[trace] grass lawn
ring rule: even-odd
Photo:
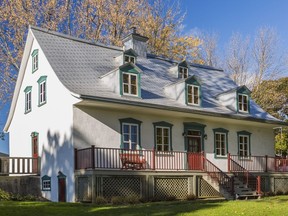
[[[260,200],[250,200],[228,201],[209,201],[205,200],[189,201],[159,202],[149,203],[127,206],[109,206],[111,205],[99,206],[90,204],[68,203],[35,202],[27,202],[5,201],[0,201],[0,215],[9,216],[27,215],[54,216],[95,215],[131,216],[133,215],[142,216],[162,216],[183,215],[188,216],[192,215],[195,216],[199,215],[203,216],[210,215],[222,215],[220,216],[229,215],[243,215],[247,216],[250,215],[257,216],[255,215],[268,216],[275,215],[279,216],[284,215],[288,215],[288,196],[278,196],[274,197],[264,198]]]

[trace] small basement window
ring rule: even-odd
[[[46,175],[42,177],[42,191],[51,191],[51,177],[50,177]]]

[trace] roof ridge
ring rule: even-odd
[[[109,49],[111,49],[119,51],[123,51],[123,49],[121,47],[109,45],[106,45],[102,43],[97,42],[93,42],[90,40],[78,38],[73,36],[62,33],[39,27],[30,25],[29,27],[30,29],[39,31],[56,36],[64,38],[75,41],[88,44],[91,45],[97,46]]]

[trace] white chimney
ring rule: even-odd
[[[141,56],[146,58],[147,54],[147,42],[149,38],[146,37],[136,33],[136,27],[132,27],[132,32],[128,35],[122,40],[124,45],[124,48],[125,50],[132,49],[136,52],[138,56]]]

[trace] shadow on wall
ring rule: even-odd
[[[47,175],[51,177],[51,196],[47,192],[47,198],[53,201],[58,201],[58,180],[57,176],[59,171],[66,175],[66,201],[74,201],[74,158],[73,160],[74,154],[74,149],[72,143],[72,136],[68,137],[65,135],[61,137],[58,132],[53,133],[49,130],[47,133],[48,146],[43,147],[42,155],[41,160],[41,176]]]

